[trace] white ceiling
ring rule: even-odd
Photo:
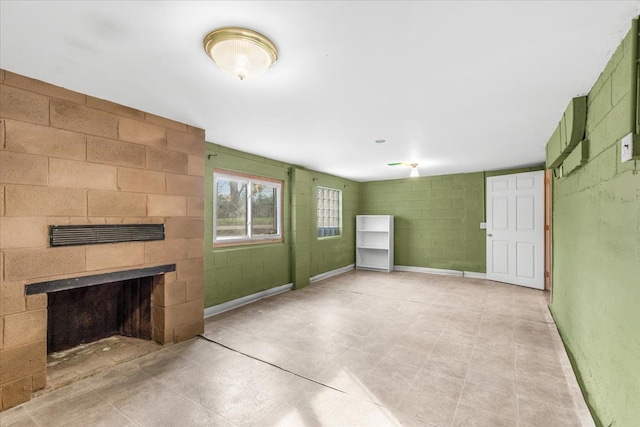
[[[418,162],[421,176],[487,170],[542,164],[544,147],[571,97],[586,94],[640,11],[640,1],[422,2],[379,1],[319,2],[185,2],[94,2],[14,2],[0,1],[0,64],[1,68],[206,129],[207,141],[358,181],[408,177],[409,168],[386,166],[390,162]],[[204,52],[201,39],[211,30],[226,26],[242,26],[262,32],[278,45],[279,62],[259,79],[240,81],[220,71]],[[376,139],[386,139],[386,144],[374,144]]]

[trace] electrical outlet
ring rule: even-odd
[[[625,162],[633,159],[634,147],[634,134],[630,133],[621,139],[621,162]]]

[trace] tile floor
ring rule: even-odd
[[[400,272],[390,274],[356,271],[318,282],[302,290],[283,293],[206,320],[204,335],[160,350],[36,398],[27,403],[0,414],[1,426],[196,426],[400,426],[589,426],[593,425],[577,385],[542,292],[479,279]]]

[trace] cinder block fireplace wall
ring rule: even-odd
[[[29,400],[33,391],[43,388],[46,383],[47,294],[25,295],[25,284],[170,264],[176,264],[176,270],[155,281],[152,298],[153,338],[162,344],[187,339],[203,331],[204,130],[5,71],[0,69],[0,392],[1,408],[6,409]],[[157,241],[62,247],[49,247],[48,225],[165,223],[165,240]]]

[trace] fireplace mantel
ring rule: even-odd
[[[127,280],[172,272],[176,270],[176,264],[167,264],[164,265],[138,269],[114,272],[110,273],[55,280],[30,284],[25,284],[25,294],[30,295],[60,291],[102,284]]]

